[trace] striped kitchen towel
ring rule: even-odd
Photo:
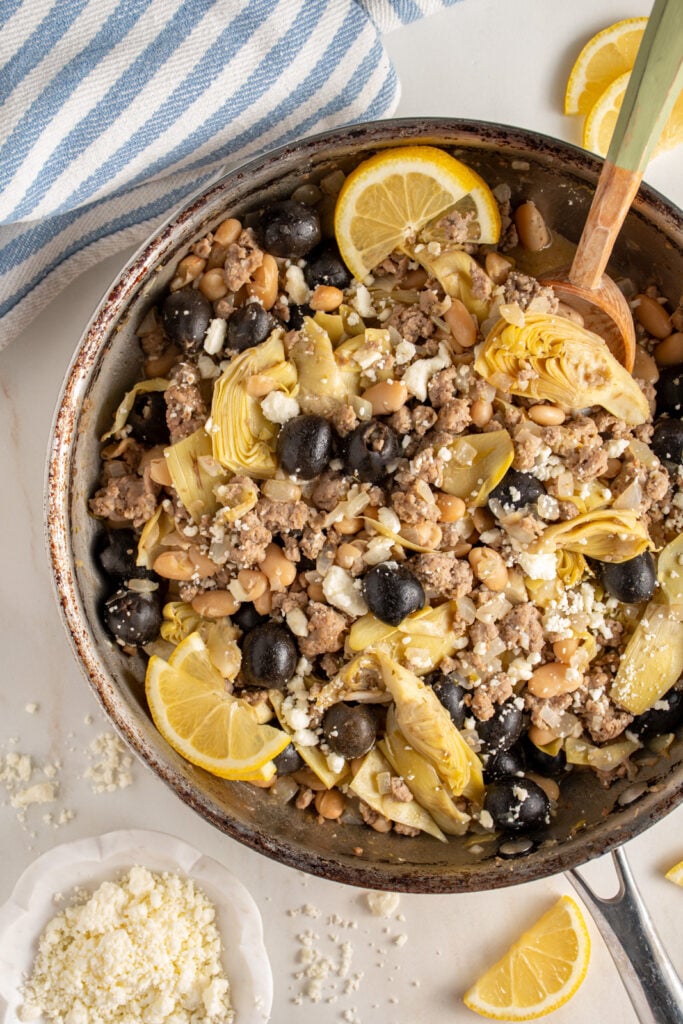
[[[382,33],[448,6],[457,0],[0,0],[0,348],[9,342],[67,284],[96,261],[143,240],[183,199],[227,168],[268,149],[331,127],[391,115],[399,99],[399,83],[382,44]]]

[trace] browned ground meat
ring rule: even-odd
[[[525,602],[512,608],[499,623],[499,630],[501,638],[509,648],[520,648],[524,651],[531,653],[539,653],[544,647],[544,635],[540,610],[531,602]]]
[[[403,524],[412,525],[422,522],[429,521],[434,522],[439,518],[440,514],[438,507],[435,502],[426,500],[417,486],[417,481],[413,481],[404,491],[398,490],[393,492],[391,496],[391,505]],[[425,482],[421,481],[423,487]]]
[[[579,715],[594,742],[603,743],[614,739],[623,733],[633,720],[633,716],[627,712],[615,706],[605,694],[596,699],[589,697],[584,704]]]
[[[456,372],[455,367],[450,366],[444,369],[435,374],[428,383],[428,395],[433,407],[439,409],[447,402],[456,397],[457,391],[455,386]]]
[[[345,615],[325,604],[318,602],[311,602],[305,611],[308,617],[308,636],[299,638],[299,647],[302,654],[309,659],[316,658],[319,654],[332,653],[337,651],[343,646],[345,633],[349,624],[349,620]]]
[[[255,511],[263,525],[274,534],[279,533],[285,534],[295,531],[301,531],[308,522],[310,517],[310,508],[304,501],[274,501],[266,497],[261,497],[257,503]]]
[[[490,680],[480,682],[473,691],[469,703],[473,714],[479,721],[487,721],[494,715],[496,706],[502,704],[513,695],[513,685],[508,676],[504,674],[494,675]]]
[[[259,268],[263,262],[264,254],[258,245],[253,229],[247,228],[241,232],[236,242],[232,243],[227,247],[225,261],[225,277],[228,288],[232,291],[238,291],[252,276],[255,270]]]
[[[342,404],[335,409],[330,417],[330,421],[337,432],[340,436],[345,437],[353,431],[358,426],[359,420],[353,408],[350,404]]]
[[[272,532],[263,526],[256,511],[252,510],[241,517],[239,528],[233,529],[226,533],[227,549],[227,562],[232,564],[239,569],[255,568],[262,562],[265,557],[268,544],[272,541]]]
[[[141,526],[155,513],[160,487],[149,478],[149,474],[146,470],[143,475],[127,474],[110,478],[106,485],[97,491],[89,503],[90,510],[94,516],[108,519],[129,521],[135,528]]]
[[[422,339],[430,338],[434,332],[435,326],[432,320],[416,305],[409,306],[395,306],[386,322],[387,326],[393,326],[398,330],[404,340],[415,343]]]
[[[471,592],[473,581],[473,574],[469,563],[465,560],[456,558],[453,553],[444,551],[418,554],[410,562],[410,568],[421,582],[428,593],[441,594],[449,599],[456,599]]]
[[[447,431],[456,434],[460,433],[466,430],[471,423],[470,406],[468,401],[463,398],[458,398],[454,399],[450,399],[443,404],[439,411],[437,421],[437,429]]]
[[[551,719],[570,708],[573,702],[573,694],[561,694],[548,698],[536,697],[527,690],[524,694],[525,707],[530,713],[532,724],[546,730],[549,726],[549,722],[543,712],[549,712]]]
[[[171,382],[164,393],[166,404],[166,420],[170,434],[171,442],[175,443],[187,437],[203,426],[207,419],[208,411],[199,387],[200,378],[196,366],[182,361],[176,365],[171,373]]]
[[[341,474],[330,471],[320,475],[316,482],[311,495],[311,501],[318,508],[327,511],[331,511],[346,497],[350,485],[348,479]]]

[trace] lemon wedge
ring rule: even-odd
[[[507,1021],[521,1021],[535,1019],[550,1013],[566,1003],[577,991],[585,977],[590,956],[590,939],[583,915],[577,903],[568,896],[564,896],[515,942],[502,959],[488,970],[464,996],[464,1002],[473,1011],[484,1017]]]
[[[605,157],[608,150],[616,122],[631,74],[630,70],[618,77],[605,89],[589,112],[585,122],[583,134],[583,147]],[[663,132],[655,148],[653,155],[672,148],[683,142],[683,93],[681,93],[668,119]]]
[[[683,887],[683,861],[680,861],[665,873],[665,878],[668,880],[679,886]]]
[[[272,761],[290,742],[289,736],[281,730],[259,723],[253,710],[247,703],[227,692],[224,678],[211,665],[207,652],[201,650],[202,641],[198,634],[191,634],[173,653],[168,662],[158,656],[152,656],[148,664],[145,683],[147,700],[154,723],[165,740],[185,759],[223,779],[267,781],[276,772]]]
[[[570,115],[579,114],[586,115],[609,85],[622,74],[632,69],[647,21],[647,16],[620,20],[594,35],[581,50],[571,70],[566,89],[564,101],[564,113]]]
[[[359,164],[347,177],[339,193],[335,210],[335,234],[342,257],[354,276],[361,280],[394,250],[400,249],[428,225],[453,209],[468,217],[468,238],[477,243],[496,243],[500,233],[500,216],[495,199],[483,179],[464,164],[440,149],[429,146],[408,146],[383,150]]]

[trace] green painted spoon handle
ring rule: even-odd
[[[591,208],[568,277],[573,284],[591,290],[597,287],[608,263],[616,239],[640,184],[648,161],[683,87],[683,0],[655,0],[642,40],[617,121],[608,154],[602,169]]]

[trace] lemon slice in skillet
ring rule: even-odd
[[[145,683],[147,700],[154,723],[165,740],[185,759],[215,775],[225,779],[264,781],[273,776],[275,769],[271,762],[290,742],[290,737],[282,730],[260,724],[249,704],[228,693],[223,676],[212,666],[202,639],[195,632],[178,646],[168,661],[153,655],[148,664]]]
[[[409,146],[383,150],[361,163],[349,174],[340,191],[335,210],[335,235],[342,257],[356,279],[363,280],[372,269],[392,252],[417,236],[421,230],[451,210],[456,210],[468,219],[468,240],[479,243],[496,243],[500,233],[500,217],[497,203],[488,186],[479,175],[443,150],[429,146]]]

